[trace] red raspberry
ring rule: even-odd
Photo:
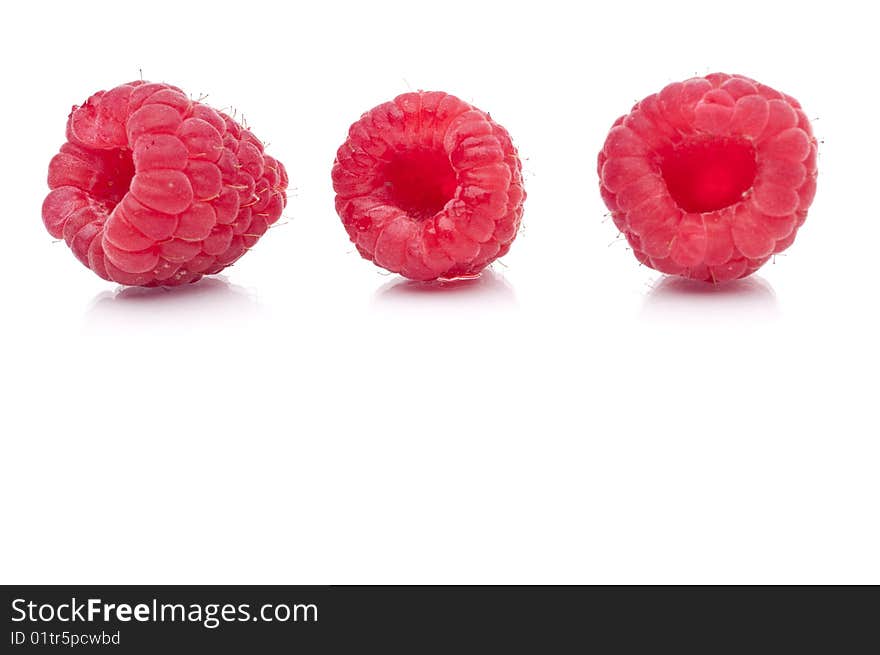
[[[522,182],[521,163],[507,131],[483,112],[447,93],[419,91],[402,95],[367,112],[350,128],[348,138],[338,151],[332,172],[337,212],[361,255],[382,267],[415,280],[475,276],[497,258],[507,253],[520,225],[525,195]]]
[[[618,229],[625,235],[639,261],[659,271],[695,279],[718,282],[747,276],[767,262],[771,255],[788,248],[805,219],[816,190],[817,146],[809,121],[796,100],[743,76],[718,73],[670,85],[636,104],[630,113],[615,122],[597,159],[601,193]]]
[[[169,85],[137,81],[92,95],[81,108],[74,106],[67,123],[67,142],[49,164],[48,183],[51,191],[43,203],[42,214],[47,229],[55,238],[63,238],[79,260],[103,278],[127,285],[180,285],[220,271],[241,257],[279,217],[286,202],[287,174],[282,164],[264,153],[263,145],[252,133],[224,114],[189,98],[179,89]]]

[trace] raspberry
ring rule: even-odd
[[[522,182],[521,163],[507,131],[483,112],[447,93],[419,91],[402,95],[367,112],[350,128],[348,138],[338,151],[332,172],[337,212],[359,253],[379,266],[416,280],[475,276],[497,258],[507,253],[520,226],[525,196]]]
[[[101,277],[121,284],[147,286],[185,284],[220,271],[240,258],[279,217],[286,202],[287,174],[282,164],[264,153],[264,146],[252,133],[224,114],[188,98],[178,87],[136,81],[93,94],[82,107],[74,106],[67,122],[67,141],[49,164],[48,184],[51,190],[43,203],[42,214],[46,228],[55,238],[63,238],[79,260]]]
[[[751,275],[773,255],[789,248],[805,219],[816,190],[817,146],[809,121],[796,100],[746,77],[718,73],[673,84],[636,104],[630,113],[615,122],[597,159],[601,193],[618,229],[625,235],[639,261],[662,272],[700,280],[718,282]]]

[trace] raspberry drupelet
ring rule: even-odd
[[[791,246],[816,192],[817,164],[817,143],[806,115],[796,100],[744,76],[718,73],[673,84],[637,103],[629,114],[616,120],[597,159],[601,193],[618,229],[625,235],[638,261],[662,272],[705,281],[720,282],[750,275],[776,254]]]
[[[402,95],[367,112],[350,128],[348,138],[338,150],[332,173],[338,215],[361,256],[384,268],[415,280],[476,276],[491,262],[507,253],[520,227],[525,196],[520,161],[507,131],[483,112],[447,93],[418,91]]]
[[[124,285],[171,286],[193,282],[205,275],[217,273],[240,258],[280,216],[286,201],[287,175],[282,164],[265,153],[263,144],[250,132],[228,116],[190,99],[175,86],[137,81],[93,94],[83,106],[74,107],[67,122],[67,141],[49,164],[48,184],[51,190],[42,206],[44,226],[55,238],[63,238],[78,259],[101,277]]]

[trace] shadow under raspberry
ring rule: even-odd
[[[167,325],[195,325],[215,322],[225,319],[244,318],[258,311],[258,303],[253,293],[242,287],[232,284],[222,276],[205,277],[196,283],[178,287],[119,287],[114,291],[103,291],[95,296],[86,312],[86,325],[97,328],[121,325],[148,327],[163,327]]]
[[[516,306],[516,295],[513,287],[504,276],[492,270],[487,269],[477,276],[470,278],[424,282],[415,281],[402,278],[397,278],[379,288],[374,295],[374,304],[379,305],[430,304],[445,303],[457,304],[474,302],[483,305]]]
[[[654,285],[645,298],[642,310],[643,315],[651,318],[688,317],[720,318],[726,320],[734,320],[745,317],[772,318],[778,314],[778,305],[775,291],[768,281],[756,274],[746,278],[713,285],[709,283],[672,276],[664,276]]]

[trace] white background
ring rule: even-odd
[[[856,2],[608,3],[214,2],[11,3],[0,26],[3,209],[2,452],[0,459],[0,582],[20,583],[880,583],[878,392],[878,105],[876,24]],[[220,109],[233,104],[290,172],[292,189],[285,219],[225,275],[178,291],[121,289],[96,277],[46,233],[39,218],[48,162],[63,141],[66,114],[93,92],[139,77],[171,82]],[[676,282],[637,264],[609,220],[596,188],[595,157],[614,118],[669,82],[715,71],[746,74],[800,99],[822,140],[818,196],[794,247],[746,281],[718,288]],[[409,284],[358,258],[334,212],[330,166],[349,125],[364,111],[403,92],[422,88],[449,91],[482,108],[510,130],[524,160],[528,198],[523,229],[509,255],[477,282],[436,290]]]

